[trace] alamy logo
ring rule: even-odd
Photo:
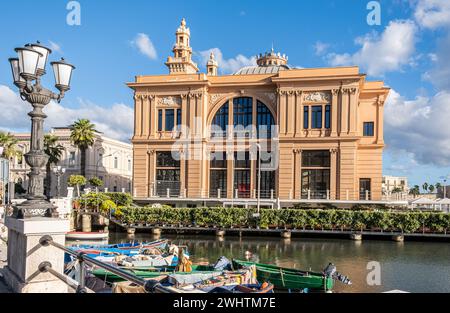
[[[381,25],[381,6],[379,2],[380,1],[370,1],[367,5],[367,10],[371,10],[367,16],[367,24],[371,26],[377,25],[377,26]]]
[[[70,1],[69,3],[68,1],[66,8],[69,12],[66,17],[66,21],[69,26],[80,26],[81,24],[81,6],[79,2],[77,1]]]
[[[381,286],[381,266],[380,262],[372,261],[368,263],[366,268],[369,272],[366,278],[366,281],[368,286]]]

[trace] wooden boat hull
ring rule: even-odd
[[[278,289],[302,290],[308,288],[306,289],[317,291],[328,291],[333,289],[334,283],[333,279],[325,276],[321,273],[310,272],[278,267],[279,266],[265,264],[261,264],[250,262],[237,260],[233,260],[233,267],[237,268],[254,265],[256,266],[256,274],[258,281],[266,281],[271,283]]]
[[[110,236],[108,232],[68,232],[66,235],[66,239],[73,240],[101,240],[106,239]]]
[[[141,267],[137,268],[127,268],[121,267],[121,269],[128,271],[139,277],[143,279],[150,279],[162,276],[171,274],[175,272],[175,266],[170,266],[166,267],[157,267],[145,268]],[[97,268],[92,271],[92,274],[98,278],[109,283],[123,282],[125,280],[120,277],[112,273],[102,269]],[[193,272],[202,273],[213,273],[215,272],[212,267],[208,266],[198,265],[192,265]],[[177,274],[192,274],[192,272],[186,273],[181,272],[177,272]]]

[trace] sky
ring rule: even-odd
[[[388,0],[374,1],[380,5],[379,26],[368,22],[368,15],[374,12],[369,0],[345,0],[285,1],[247,0],[209,1],[205,0],[171,1],[41,0],[2,0],[0,6],[0,131],[29,131],[29,104],[22,102],[12,82],[8,58],[14,56],[14,48],[38,40],[52,48],[51,61],[63,58],[76,66],[70,90],[60,104],[53,102],[46,107],[46,127],[66,126],[79,118],[89,118],[108,136],[122,140],[131,139],[133,126],[132,91],[124,83],[133,81],[136,75],[166,74],[168,71],[164,63],[175,41],[175,31],[184,16],[191,31],[191,42],[195,60],[203,71],[209,52],[214,51],[219,62],[221,74],[229,74],[244,66],[254,63],[256,54],[273,49],[289,56],[289,64],[294,67],[318,67],[358,65],[369,80],[382,80],[392,89],[385,106],[385,129],[384,175],[408,176],[410,185],[440,182],[442,177],[450,174],[450,27],[450,0]],[[49,67],[43,82],[48,89],[55,83]],[[73,3],[80,5],[79,25],[68,25],[67,19],[73,22],[77,8]]]

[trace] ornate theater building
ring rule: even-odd
[[[379,201],[382,193],[383,105],[390,90],[380,81],[368,82],[358,67],[299,69],[289,67],[287,56],[272,52],[258,55],[257,65],[243,68],[231,75],[218,75],[219,65],[212,54],[206,65],[207,73],[200,73],[197,64],[192,61],[192,49],[190,45],[190,31],[183,19],[177,31],[173,54],[167,60],[169,75],[137,76],[135,81],[127,85],[135,91],[135,115],[133,144],[134,154],[134,195],[137,201],[170,203],[176,205],[200,205],[210,202],[226,205],[254,205],[259,195],[265,205],[289,206],[296,203],[314,201],[326,202]]]

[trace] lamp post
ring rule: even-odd
[[[53,168],[53,172],[57,178],[57,197],[59,200],[60,196],[60,189],[61,185],[60,184],[60,180],[61,176],[65,174],[66,170],[67,169],[60,167],[62,166],[58,166]]]
[[[42,169],[47,162],[48,156],[44,153],[43,140],[44,134],[43,123],[46,116],[43,112],[44,107],[52,100],[61,101],[65,94],[70,88],[70,83],[72,72],[75,68],[73,65],[69,64],[63,59],[56,62],[51,62],[55,79],[55,88],[59,90],[58,95],[45,88],[41,85],[41,77],[46,74],[45,69],[48,56],[52,51],[38,42],[35,44],[28,44],[24,47],[16,48],[18,57],[9,59],[11,66],[14,82],[19,89],[22,100],[29,102],[33,109],[28,115],[31,117],[31,130],[30,151],[25,154],[25,161],[30,166],[29,181],[27,193],[27,201],[14,207],[14,216],[17,218],[26,218],[37,216],[56,217],[57,215],[55,208],[44,196],[43,172]]]

